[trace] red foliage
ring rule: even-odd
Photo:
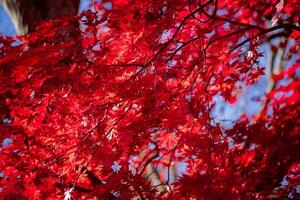
[[[93,5],[93,10],[85,11],[78,16],[62,18],[42,24],[32,33],[14,38],[0,37],[0,116],[2,120],[0,127],[0,141],[10,138],[11,144],[0,146],[0,196],[4,199],[68,199],[70,195],[74,199],[272,199],[299,198],[296,188],[300,186],[299,75],[299,30],[299,0],[212,1],[128,0],[114,0],[111,9],[106,9],[108,1]],[[265,101],[262,112],[250,121],[243,117],[228,131],[213,120],[212,111],[215,105],[213,97],[220,94],[228,102],[235,103],[239,89],[238,83],[254,84],[263,73],[265,66],[258,66],[258,59],[264,55],[260,48],[264,43],[279,37],[289,38],[289,46],[291,67],[287,67],[274,77],[275,84]],[[286,79],[287,84],[280,86],[276,83]],[[75,28],[79,20],[80,28]],[[281,1],[283,8],[278,8]]]

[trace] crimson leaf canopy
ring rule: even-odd
[[[300,0],[294,0],[179,0],[117,0],[109,1],[103,0],[77,16],[68,16],[48,22],[44,22],[32,33],[15,37],[0,36],[0,142],[5,141],[0,147],[0,196],[4,199],[208,199],[288,199],[299,198],[300,177],[299,84],[299,50],[300,29],[299,22]],[[219,96],[233,105],[243,89],[242,84],[247,86],[257,83],[258,79],[269,69],[269,91],[258,100],[261,104],[261,110],[253,117],[241,116],[230,128],[226,128],[212,115],[216,104],[215,97]],[[267,60],[267,52],[262,50],[264,45],[272,46],[269,51],[275,55],[282,51],[280,59],[270,58],[270,65],[259,60]]]

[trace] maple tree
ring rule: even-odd
[[[10,140],[0,148],[0,196],[4,199],[196,199],[288,199],[299,198],[298,188],[300,184],[299,77],[299,47],[300,31],[299,20],[300,0],[222,0],[179,1],[165,0],[145,1],[135,0],[121,0],[107,1],[103,0],[77,16],[68,16],[41,24],[33,33],[14,37],[0,37],[0,113],[2,121],[0,125],[0,141]],[[252,118],[242,116],[230,129],[226,129],[211,115],[216,103],[213,98],[218,94],[233,105],[242,89],[239,83],[255,84],[267,68],[258,62],[265,54],[260,47],[275,40],[280,41],[271,43],[273,53],[283,49],[287,52],[281,59],[282,64],[276,74],[272,74],[269,92],[262,99],[262,111]],[[80,28],[74,28],[79,22]]]

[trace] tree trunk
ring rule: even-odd
[[[80,0],[0,0],[3,6],[9,14],[18,34],[24,34],[33,31],[35,27],[39,21],[46,21],[68,15],[72,15],[77,14]]]

